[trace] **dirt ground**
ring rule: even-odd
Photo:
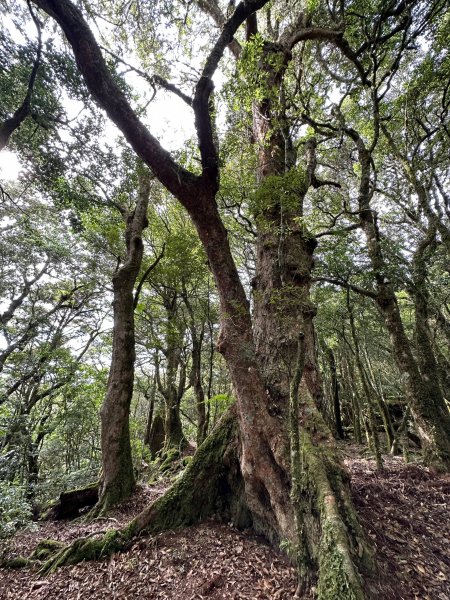
[[[126,552],[116,554],[104,560],[62,568],[46,578],[28,569],[18,570],[0,569],[0,600],[75,600],[87,597],[91,599],[173,599],[280,600],[293,598],[296,587],[295,573],[282,556],[249,531],[239,531],[230,525],[208,521],[199,525],[149,538],[142,537]],[[375,548],[379,569],[376,596],[381,600],[450,600],[450,477],[437,475],[420,466],[404,465],[400,457],[386,457],[384,471],[375,472],[373,461],[361,457],[356,446],[343,446],[345,461],[351,473],[354,498],[361,520]],[[37,530],[18,533],[12,543],[10,553],[28,555],[40,539],[72,540],[80,536],[121,526],[140,510],[164,491],[162,486],[139,488],[129,503],[106,518],[88,524],[80,522],[39,523]]]

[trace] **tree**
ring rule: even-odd
[[[420,205],[430,222],[416,219],[417,228],[425,233],[424,244],[415,231],[416,255],[410,278],[400,242],[387,251],[385,241],[392,238],[394,210],[376,203],[380,198],[399,198],[390,182],[393,147],[389,140],[398,130],[389,121],[389,90],[400,83],[418,59],[412,45],[425,33],[436,36],[438,18],[446,11],[444,2],[370,2],[363,8],[358,0],[338,3],[312,2],[291,19],[282,14],[283,7],[260,0],[240,3],[228,19],[214,0],[197,3],[221,28],[194,86],[193,98],[187,93],[188,75],[180,72],[180,88],[162,78],[174,69],[160,50],[154,77],[135,69],[149,84],[172,92],[194,111],[197,138],[176,158],[164,150],[143,123],[142,108],[132,109],[127,91],[113,67],[108,67],[85,19],[71,1],[35,0],[63,28],[90,93],[122,132],[137,154],[188,212],[196,228],[218,289],[221,329],[217,345],[227,362],[237,401],[206,440],[174,487],[121,531],[112,532],[99,540],[79,540],[59,553],[45,568],[94,556],[122,547],[138,531],[155,532],[218,512],[240,524],[250,524],[276,544],[282,542],[297,563],[301,577],[299,593],[318,577],[319,597],[364,598],[363,582],[373,566],[370,549],[352,507],[347,475],[340,464],[326,421],[334,422],[323,392],[313,322],[316,311],[311,295],[314,254],[332,270],[315,279],[328,285],[317,292],[317,298],[337,283],[347,289],[338,306],[341,322],[333,325],[333,335],[343,337],[329,361],[336,409],[336,362],[340,364],[342,387],[358,439],[362,423],[377,459],[378,408],[391,446],[409,417],[406,411],[396,433],[389,423],[390,415],[374,374],[373,359],[365,351],[380,337],[362,335],[360,314],[379,326],[367,298],[377,306],[393,341],[382,360],[394,355],[430,462],[447,468],[446,407],[430,384],[424,383],[410,330],[401,301],[405,280],[412,279],[421,347],[433,350],[430,329],[424,327],[430,301],[424,290],[428,266],[445,235],[445,219],[436,220],[430,202]],[[185,280],[180,290],[173,284],[161,294],[173,325],[178,308],[185,319],[177,324],[182,339],[189,328],[192,345],[192,378],[200,407],[202,400],[198,346],[203,336]],[[220,137],[216,125],[212,78],[228,46],[238,63],[228,92],[230,132],[220,155],[217,147]],[[167,394],[169,411],[178,404],[185,387],[176,372],[181,362],[175,352],[184,342],[173,343],[166,335],[167,383],[158,387]],[[232,235],[243,230],[257,240],[253,266],[237,264],[231,249],[239,247]],[[127,427],[131,380],[130,357],[114,356],[126,369],[126,392],[118,424]],[[164,46],[160,28],[153,22],[142,24]],[[118,53],[107,50],[117,64],[127,63]],[[445,194],[436,181],[436,193],[445,205]],[[244,290],[251,280],[253,295],[249,301]],[[380,215],[390,223],[384,238]],[[70,188],[66,177],[59,185],[59,193]],[[444,309],[439,320],[444,332],[447,317]],[[170,16],[178,16],[179,5],[169,7]],[[349,292],[363,295],[365,300],[355,302]],[[190,17],[199,18],[194,5],[189,5]],[[158,4],[154,12],[160,18],[164,12]],[[341,249],[339,257],[325,248]],[[245,37],[239,28],[246,22]]]
[[[280,421],[270,407],[276,399],[269,396],[255,351],[249,308],[229,247],[226,231],[217,209],[215,198],[218,188],[219,167],[210,108],[211,78],[226,47],[241,24],[263,5],[263,1],[240,4],[225,25],[205,63],[202,74],[197,83],[192,104],[196,121],[202,171],[200,175],[188,171],[172,158],[142,124],[109,72],[94,38],[78,9],[68,1],[57,3],[40,0],[35,3],[58,21],[74,51],[79,68],[93,96],[122,131],[134,149],[168,190],[177,197],[190,214],[203,245],[218,288],[221,310],[221,333],[218,345],[226,359],[236,392],[241,450],[240,467],[245,484],[245,503],[252,516],[254,526],[273,540],[288,539],[296,548],[299,542],[292,534],[293,510],[289,488],[288,438]],[[364,597],[357,566],[361,562],[358,555],[368,558],[367,551],[356,551],[366,546],[350,501],[345,475],[335,462],[332,452],[321,446],[302,428],[308,487],[308,494],[315,505],[322,529],[321,542],[313,541],[312,532],[308,532],[308,559],[319,569],[319,588],[324,595],[326,589],[342,590],[342,597]],[[177,520],[192,521],[199,506],[183,512],[180,507],[187,501],[174,492],[168,497],[141,515],[127,531],[133,532],[142,527],[148,528],[158,523],[155,513],[160,513],[160,523],[174,522],[174,516],[167,514],[168,504],[180,502]],[[182,486],[198,471],[198,479],[205,477],[205,467],[199,454]],[[212,497],[200,509],[201,515],[214,503]],[[302,33],[305,28],[302,20],[297,26]],[[210,454],[204,460],[211,461],[214,457]],[[203,445],[203,456],[209,446]],[[341,499],[339,505],[336,500],[336,493]]]
[[[143,172],[140,177],[138,196],[135,205],[131,211],[123,210],[123,216],[126,223],[125,237],[126,245],[126,258],[113,277],[113,309],[114,317],[112,357],[106,396],[101,408],[102,430],[102,473],[99,489],[99,499],[96,510],[103,512],[130,495],[134,485],[134,477],[131,452],[129,424],[129,414],[134,382],[135,342],[134,314],[135,306],[134,286],[140,271],[143,254],[142,232],[147,225],[147,210],[150,192],[150,174]]]

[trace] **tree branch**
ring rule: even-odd
[[[145,281],[149,275],[156,267],[160,261],[163,257],[165,252],[165,244],[164,242],[161,252],[155,260],[147,269],[141,278],[137,287],[134,298],[134,302],[133,303],[135,309],[138,303],[140,294]]]
[[[94,98],[124,135],[135,151],[150,168],[165,187],[181,201],[191,199],[200,178],[187,170],[175,161],[138,118],[124,93],[117,84],[109,71],[97,42],[79,9],[69,0],[31,0],[35,4],[58,22],[72,47],[78,67],[84,78],[88,88]]]
[[[31,111],[31,104],[34,87],[41,60],[42,46],[41,25],[31,9],[31,6],[28,4],[32,18],[36,26],[38,34],[38,44],[36,56],[28,82],[27,91],[24,99],[21,105],[16,110],[11,117],[5,120],[0,126],[0,151],[6,147],[13,132],[20,127],[22,123],[29,115]]]
[[[377,299],[377,293],[371,290],[368,290],[357,285],[351,284],[347,281],[337,278],[327,277],[323,277],[319,276],[312,279],[313,282],[324,282],[339,286],[344,288],[348,290],[351,290],[359,294],[364,296],[369,297],[375,300]]]

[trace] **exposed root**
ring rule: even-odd
[[[42,575],[54,572],[58,567],[101,558],[126,548],[134,537],[142,532],[155,534],[170,529],[193,524],[211,515],[217,514],[234,521],[239,526],[249,524],[249,517],[243,500],[243,485],[239,470],[236,438],[236,422],[235,413],[232,409],[222,419],[214,431],[204,442],[179,478],[167,492],[142,512],[123,529],[112,529],[105,532],[97,532],[87,537],[79,538],[69,545],[63,546],[57,542],[46,540],[40,543],[31,556],[21,566],[27,566],[35,562],[45,560],[39,571]]]
[[[300,434],[302,471],[301,492],[301,510],[304,526],[303,531],[304,543],[307,547],[303,572],[318,573],[317,593],[319,600],[362,600],[371,597],[370,592],[363,584],[363,579],[374,574],[375,564],[373,553],[361,527],[352,500],[348,473],[338,460],[337,450],[319,413],[308,397],[304,394],[302,410],[305,421]]]
[[[93,560],[102,558],[125,548],[128,540],[121,531],[112,529],[106,532],[98,539],[93,539],[93,537],[85,537],[77,539],[71,544],[64,547],[46,561],[39,570],[40,574],[45,575],[54,572],[59,566],[66,565],[76,564],[85,560]]]
[[[136,536],[143,533],[154,534],[199,522],[209,516],[217,516],[234,522],[238,527],[255,526],[244,498],[244,484],[240,469],[236,415],[232,409],[221,421],[215,430],[200,447],[184,471],[166,493],[139,514],[126,527],[96,533],[76,540],[71,544],[63,547],[45,542],[20,566],[27,566],[35,560],[41,565],[40,572],[46,574],[55,571],[58,567],[101,558],[127,548]],[[362,578],[373,569],[373,559],[351,501],[348,476],[335,457],[335,448],[322,435],[319,421],[313,427],[314,433],[302,426],[300,441],[302,467],[301,496],[302,533],[305,543],[307,567],[303,571],[302,591],[307,582],[317,582],[318,597],[322,600],[362,600],[370,597],[370,592],[363,588]],[[309,416],[310,421],[315,418],[310,409]]]

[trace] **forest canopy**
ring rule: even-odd
[[[45,571],[122,549],[140,532],[155,533],[215,516],[255,530],[286,553],[299,572],[298,598],[313,588],[320,599],[369,599],[377,567],[372,546],[358,518],[340,448],[353,442],[373,460],[373,470],[381,470],[388,454],[444,474],[450,470],[450,168],[450,7],[447,0],[247,0],[236,5],[218,0],[173,1],[115,0],[0,0],[0,163],[13,155],[20,165],[18,178],[2,172],[0,199],[0,538],[6,538],[37,516],[68,517],[89,506],[91,518],[100,517],[130,497],[137,484],[173,479],[168,491],[124,527],[95,538],[82,538],[46,556]]]

